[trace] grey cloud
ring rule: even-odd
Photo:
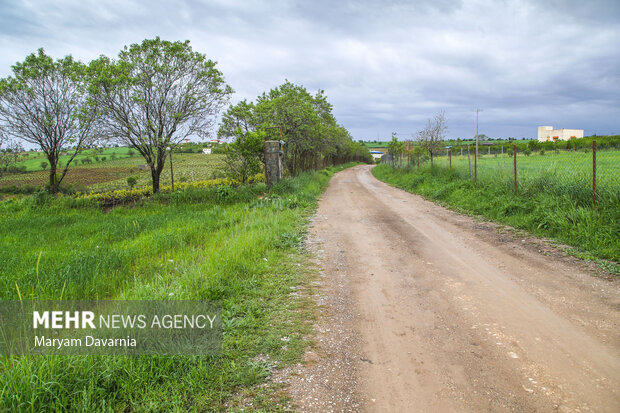
[[[537,122],[585,128],[587,133],[618,133],[620,93],[620,4],[616,1],[559,1],[521,0],[497,2],[479,0],[369,1],[240,1],[215,0],[203,1],[72,1],[68,0],[23,2],[0,0],[0,47],[6,52],[0,55],[0,75],[9,75],[11,64],[42,46],[55,57],[69,53],[86,61],[101,54],[116,55],[122,46],[158,35],[169,40],[191,40],[193,47],[216,61],[240,99],[251,99],[288,79],[311,90],[324,89],[340,122],[358,138],[388,138],[391,131],[413,132],[438,111],[445,108],[451,136],[472,136],[473,109],[483,107],[485,134],[502,137],[535,135]]]

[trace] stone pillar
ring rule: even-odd
[[[281,150],[281,146],[280,141],[265,141],[264,148],[264,153],[265,173],[266,183],[268,187],[278,182],[282,177],[282,161],[283,153]]]

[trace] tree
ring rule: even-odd
[[[253,118],[254,106],[252,102],[248,103],[245,99],[235,105],[231,105],[222,117],[221,124],[218,133],[218,138],[228,138],[237,136],[239,129],[243,133],[254,131],[256,131],[256,125]]]
[[[433,117],[435,118],[427,120],[427,126],[422,130],[418,132],[418,139],[420,142],[421,147],[428,151],[430,156],[431,166],[433,163],[433,156],[439,153],[443,146],[443,142],[447,129],[447,122],[443,111]]]
[[[304,170],[320,168],[325,165],[354,161],[372,162],[372,158],[366,146],[352,141],[352,137],[346,129],[337,123],[332,113],[332,107],[321,89],[313,96],[302,86],[287,82],[259,96],[255,103],[244,101],[229,107],[223,118],[218,133],[220,137],[236,137],[240,134],[263,131],[269,139],[282,139],[285,143],[284,150],[285,154],[284,163],[292,175]]]
[[[330,126],[336,126],[335,120],[331,114],[331,107],[320,90],[314,97],[302,86],[287,82],[258,97],[254,112],[255,116],[254,121],[260,127],[277,127],[280,131],[286,144],[285,149],[285,163],[292,174],[318,167],[323,158],[323,154],[328,144],[325,133]]]
[[[249,177],[262,171],[263,164],[261,157],[266,136],[264,132],[244,132],[239,128],[235,133],[237,137],[234,142],[229,145],[225,148],[225,152],[226,156],[225,160],[226,168],[231,176],[243,183],[247,182]]]
[[[46,55],[43,49],[39,49],[37,53],[29,55],[23,63],[18,63],[12,67],[14,76],[0,80],[0,127],[6,135],[37,145],[45,154],[49,162],[49,192],[56,193],[72,162],[85,145],[93,139],[93,133],[96,116],[96,108],[89,103],[85,82],[86,66],[70,56],[54,61],[51,57]],[[60,154],[71,144],[74,148],[63,169],[59,163]],[[56,173],[58,168],[62,169],[60,176]]]
[[[12,165],[16,163],[19,157],[21,152],[24,150],[20,143],[14,140],[10,139],[6,137],[0,132],[0,177],[3,172],[7,172]]]
[[[104,131],[113,139],[136,150],[143,156],[151,171],[153,192],[159,192],[161,173],[164,167],[167,154],[166,148],[174,145],[191,136],[207,137],[218,113],[227,102],[233,91],[225,82],[222,73],[215,68],[216,63],[207,59],[205,55],[193,51],[188,41],[182,42],[169,42],[157,38],[123,48],[116,61],[103,56],[92,62],[90,67],[92,92],[95,100],[102,108]]]
[[[390,142],[389,142],[387,146],[390,156],[391,154],[392,165],[395,165],[396,161],[396,158],[401,156],[404,151],[404,144],[403,142],[399,142],[397,138],[396,133],[392,133],[392,138]]]

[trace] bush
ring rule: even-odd
[[[126,180],[128,185],[132,190],[137,183],[138,179],[134,176],[128,176]]]
[[[221,186],[217,187],[216,192],[216,197],[217,201],[222,202],[228,202],[232,200],[234,196],[235,192],[231,186],[224,185],[226,186]]]
[[[13,174],[22,173],[26,172],[26,166],[20,165],[22,166],[18,166],[12,165],[7,168],[7,172]]]

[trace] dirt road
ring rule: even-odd
[[[323,197],[311,229],[311,239],[316,244],[324,270],[318,299],[322,313],[317,348],[308,355],[309,364],[291,379],[290,389],[300,411],[442,412],[509,411],[522,412],[620,412],[620,287],[617,280],[594,276],[592,266],[561,254],[536,239],[519,237],[501,227],[461,215],[375,180],[369,166],[360,166],[337,173]]]

